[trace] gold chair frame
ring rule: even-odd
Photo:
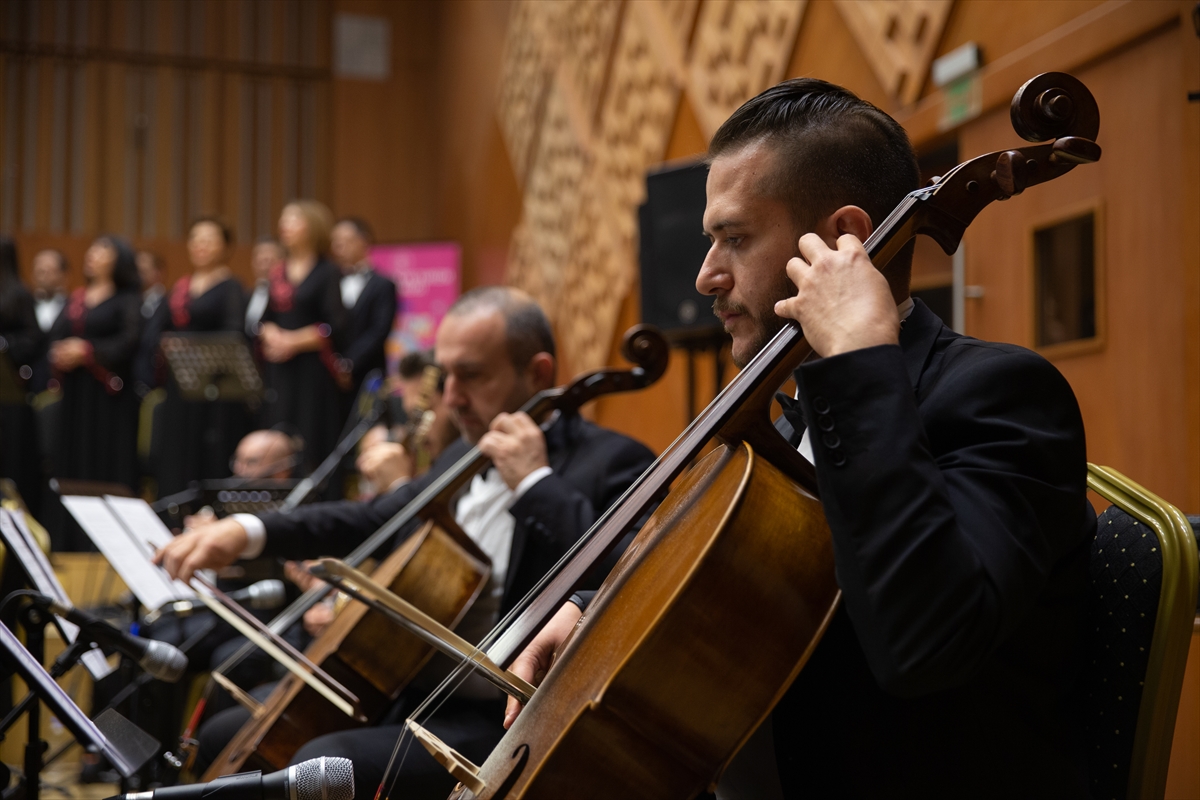
[[[1089,488],[1153,530],[1158,537],[1162,559],[1162,579],[1158,606],[1133,745],[1127,794],[1129,798],[1164,798],[1174,730],[1196,611],[1198,575],[1200,564],[1195,537],[1185,516],[1175,507],[1115,470],[1089,463],[1087,484]]]

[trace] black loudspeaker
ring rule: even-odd
[[[639,209],[641,298],[642,321],[655,325],[675,339],[714,336],[721,334],[721,324],[711,311],[713,298],[700,294],[695,288],[695,280],[710,246],[702,228],[706,199],[707,166],[701,163],[670,167],[647,174],[647,200]]]

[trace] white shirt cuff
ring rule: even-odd
[[[411,477],[401,477],[394,481],[379,494],[381,495],[390,493],[410,483],[412,479]]]
[[[258,557],[264,551],[266,534],[265,526],[261,519],[254,514],[237,513],[230,516],[231,519],[241,525],[247,534],[247,545],[240,554],[240,559],[252,559]]]
[[[509,505],[515,504],[525,493],[541,480],[552,473],[551,467],[547,466],[543,466],[529,473],[517,486],[514,490],[512,499]]]

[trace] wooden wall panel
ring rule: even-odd
[[[374,81],[334,79],[330,85],[332,133],[331,149],[332,185],[330,200],[336,214],[359,214],[372,223],[381,242],[426,239],[435,236],[437,207],[433,194],[437,183],[438,121],[436,92],[439,20],[437,4],[426,2],[393,3],[386,0],[336,0],[334,11],[382,16],[392,23],[392,74],[388,80]]]
[[[16,234],[27,265],[36,241],[54,241],[66,251],[81,253],[93,236],[110,231],[167,256],[169,279],[185,272],[181,241],[187,220],[199,212],[221,212],[234,223],[243,243],[270,232],[284,200],[302,193],[329,199],[328,79],[329,47],[320,31],[328,31],[330,0],[274,0],[258,3],[211,0],[65,0],[55,3],[5,0],[0,48],[5,108],[17,109],[0,124],[0,230]],[[248,276],[247,246],[242,246],[233,264]]]
[[[1102,112],[1100,142],[1104,148],[1103,160],[983,213],[966,234],[967,281],[985,286],[986,295],[968,305],[968,331],[979,337],[1031,346],[1033,299],[1027,251],[1031,226],[1077,204],[1100,198],[1104,205],[1105,230],[1104,255],[1107,268],[1107,343],[1101,352],[1052,359],[1074,387],[1085,417],[1091,460],[1117,468],[1192,514],[1200,510],[1200,482],[1186,432],[1196,424],[1196,409],[1188,403],[1186,358],[1189,314],[1200,302],[1200,296],[1182,290],[1189,284],[1179,233],[1186,230],[1181,210],[1187,193],[1178,164],[1183,147],[1183,110],[1187,95],[1182,84],[1180,36],[1172,29],[1077,74],[1096,96]],[[965,155],[1002,149],[1014,140],[1007,112],[997,111],[962,129],[961,146]],[[1153,146],[1147,146],[1147,129],[1153,129]]]

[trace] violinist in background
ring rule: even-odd
[[[463,637],[476,642],[524,595],[654,459],[649,450],[633,440],[590,423],[575,413],[560,414],[545,432],[519,408],[536,393],[553,385],[556,367],[555,343],[545,312],[523,292],[505,287],[486,287],[465,293],[449,308],[437,332],[436,358],[445,375],[443,401],[464,437],[451,444],[425,474],[367,503],[331,502],[301,506],[289,514],[237,515],[175,538],[155,558],[175,577],[186,577],[195,569],[220,567],[262,553],[300,560],[348,553],[453,466],[476,442],[494,466],[474,478],[453,509],[457,523],[492,559],[491,580],[456,629]],[[318,755],[349,757],[354,763],[357,798],[372,798],[402,727],[399,722],[423,690],[414,685],[412,695],[403,693],[380,727],[329,734],[307,743],[293,758],[298,761]],[[502,733],[500,723],[503,700],[495,689],[476,677],[433,724],[448,742],[470,757],[486,755]],[[415,748],[408,755],[399,785],[405,798],[444,798],[455,782],[428,754]],[[213,717],[200,730],[199,760],[210,763],[250,716],[240,708]],[[394,548],[417,528],[416,522],[398,532]]]
[[[27,401],[34,364],[43,357],[46,349],[46,337],[38,323],[34,298],[20,281],[16,245],[10,237],[0,235],[0,362],[0,394],[0,477],[11,478],[35,517],[40,513],[41,481],[40,459],[33,410]]]
[[[916,159],[903,129],[886,114],[842,88],[814,79],[794,79],[775,86],[744,104],[718,129],[710,145],[704,229],[712,243],[696,282],[731,335],[734,362],[745,366],[789,319],[798,321],[817,356],[796,369],[797,399],[784,398],[779,431],[814,465],[832,541],[842,603],[805,668],[723,775],[716,798],[1090,798],[1073,682],[1082,667],[1089,552],[1097,521],[1087,498],[1083,421],[1070,386],[1054,367],[1037,354],[1012,345],[981,342],[954,332],[909,293],[912,245],[905,247],[881,274],[861,244],[919,182]],[[577,621],[588,597],[566,604],[512,665],[512,671],[533,682]],[[506,725],[519,712],[511,700]]]
[[[62,394],[54,468],[56,477],[122,483],[136,495],[138,491],[138,462],[137,457],[138,399],[132,388],[132,373],[142,328],[140,283],[133,250],[124,239],[104,235],[93,242],[86,252],[83,268],[86,286],[75,290],[50,330],[50,364]]]
[[[400,358],[397,377],[401,408],[406,418],[405,425],[393,425],[390,430],[382,425],[374,427],[364,436],[356,466],[368,489],[370,496],[394,490],[405,482],[423,474],[448,446],[461,435],[444,401],[441,382],[428,394],[427,406],[423,406],[425,370],[434,366],[432,351],[415,351]]]

